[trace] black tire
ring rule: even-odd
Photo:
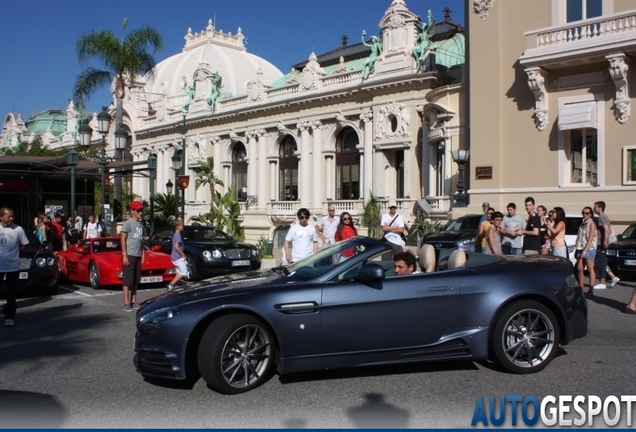
[[[274,359],[274,346],[273,339],[266,327],[256,318],[246,315],[227,315],[217,319],[207,328],[202,337],[197,356],[199,371],[210,388],[223,394],[237,394],[249,391],[257,387],[269,379]]]
[[[535,373],[544,369],[555,356],[559,346],[560,332],[558,321],[549,308],[538,302],[530,300],[521,300],[509,305],[499,314],[491,336],[491,345],[494,351],[494,357],[501,366],[511,372],[519,374]]]
[[[102,286],[100,282],[100,278],[99,269],[96,263],[92,261],[89,267],[89,281],[91,286],[94,290],[98,290],[102,288]]]
[[[57,294],[59,289],[59,282],[56,282],[53,286],[43,289],[43,294],[48,296],[52,296]]]
[[[191,255],[187,255],[186,258],[186,264],[188,269],[188,273],[185,279],[189,281],[196,281],[201,279],[199,272],[197,270],[196,266],[196,262],[193,256]]]

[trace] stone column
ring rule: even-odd
[[[313,130],[312,135],[313,135],[312,150],[312,170],[316,178],[322,171],[322,155],[321,153],[324,127],[320,121],[316,121],[311,124]],[[321,210],[323,191],[322,182],[317,181],[312,184],[312,212],[316,212]]]
[[[370,192],[376,193],[377,189],[373,186],[373,162],[374,158],[373,141],[373,121],[372,123],[373,114],[370,109],[366,109],[359,115],[364,125],[363,152],[364,162],[362,176],[362,186],[361,195],[366,203],[370,196]]]
[[[404,165],[402,182],[404,186],[403,187],[403,191],[404,197],[412,198],[410,191],[410,177],[411,151],[411,147],[404,147],[404,156],[403,163]]]
[[[268,177],[267,162],[267,141],[266,132],[263,128],[257,131],[258,143],[258,176],[257,180],[258,184],[258,203],[257,207],[260,209],[266,209],[268,190],[268,184],[272,179]]]
[[[270,200],[273,201],[277,201],[278,199],[276,187],[277,183],[276,178],[276,167],[277,163],[276,159],[271,159],[269,160],[270,166]]]
[[[221,164],[222,156],[222,152],[223,142],[218,135],[214,135],[210,137],[210,143],[212,147],[212,154],[214,159],[214,163],[213,165],[214,169],[214,173],[223,181],[223,169]],[[220,189],[224,191],[229,186],[224,180],[224,187]]]
[[[308,122],[298,123],[297,126],[301,133],[300,163],[299,170],[300,201],[301,207],[309,208],[311,199],[310,192],[313,181],[311,169],[310,152],[310,136],[309,127],[312,125]]]
[[[325,155],[326,171],[326,192],[325,194],[327,199],[335,200],[336,198],[335,190],[334,185],[335,174],[334,167],[334,153],[330,153]]]
[[[248,141],[248,182],[247,199],[251,208],[257,198],[258,170],[258,144],[256,138],[258,133],[254,130],[249,130],[246,134]]]

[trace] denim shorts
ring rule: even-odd
[[[596,249],[591,249],[589,250],[588,250],[583,258],[586,259],[595,259],[596,253]],[[583,251],[581,250],[577,250],[575,254],[575,256],[578,260],[580,258]]]

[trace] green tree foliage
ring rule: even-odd
[[[214,161],[212,157],[208,157],[207,160],[200,162],[200,170],[196,173],[195,188],[197,189],[202,186],[208,186],[212,197],[210,204],[210,212],[193,217],[192,220],[208,225],[212,225],[221,230],[225,231],[234,238],[238,240],[244,240],[244,227],[241,226],[239,220],[241,210],[240,205],[236,199],[236,191],[234,185],[223,195],[217,190],[217,186],[224,187],[223,183],[214,173]]]
[[[31,143],[21,141],[17,146],[4,148],[4,155],[9,156],[60,156],[68,154],[68,149],[50,149],[43,144],[40,137],[36,137]]]
[[[369,198],[363,208],[363,213],[361,221],[362,225],[367,227],[369,237],[376,239],[380,239],[384,236],[381,227],[381,207],[379,198],[371,192],[369,192]]]

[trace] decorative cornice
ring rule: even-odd
[[[367,108],[362,111],[359,117],[361,121],[365,122],[363,123],[368,123],[372,121],[373,117],[373,113],[371,109]]]
[[[526,68],[525,70],[528,80],[528,85],[535,97],[535,111],[534,115],[536,128],[540,131],[544,131],[546,129],[548,122],[548,93],[545,85],[547,72],[539,67]]]
[[[614,103],[615,115],[616,120],[621,124],[625,124],[630,116],[629,77],[629,60],[624,53],[620,53],[605,56],[609,63],[609,74],[615,85],[616,91]]]

